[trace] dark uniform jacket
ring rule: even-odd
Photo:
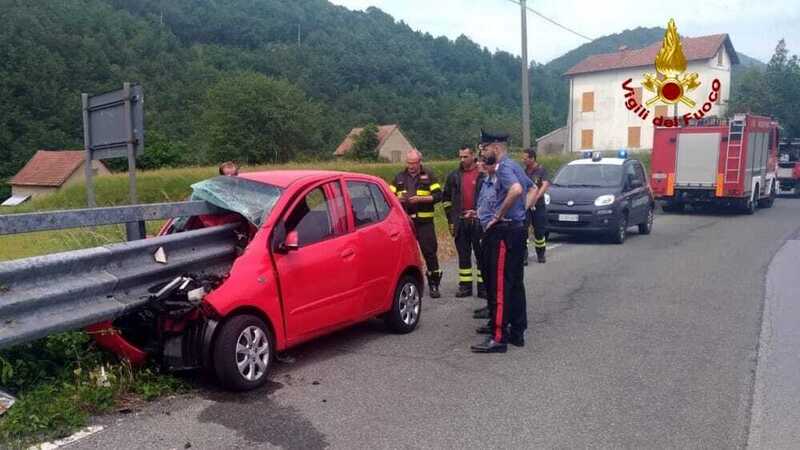
[[[455,225],[455,233],[458,234],[458,228],[462,211],[462,175],[463,171],[459,166],[459,169],[453,171],[447,176],[442,199],[444,208],[448,223]],[[474,197],[475,201],[475,209],[477,209],[477,205],[480,194],[481,188],[486,177],[485,173],[479,173],[476,181]]]
[[[442,191],[441,186],[437,181],[435,175],[427,170],[422,166],[417,177],[413,177],[405,170],[397,174],[390,185],[390,189],[399,199],[408,198],[414,196],[433,196],[433,203],[418,203],[414,205],[407,202],[402,202],[406,212],[414,221],[421,222],[432,222],[434,219],[434,205],[442,200]]]

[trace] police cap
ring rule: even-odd
[[[509,134],[505,133],[497,132],[491,132],[481,129],[480,140],[480,144],[503,143],[507,143],[509,140]]]

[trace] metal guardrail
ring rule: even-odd
[[[0,263],[0,348],[16,345],[54,333],[71,330],[118,317],[147,302],[150,295],[148,288],[187,272],[198,274],[222,274],[228,270],[236,256],[236,223],[87,249],[27,258]],[[46,220],[40,225],[33,219],[14,219],[0,224],[0,231],[17,230],[30,231],[34,227],[48,226]],[[94,217],[93,226],[103,219],[94,213],[101,209],[110,210],[115,208],[96,208],[73,220],[70,226],[86,226],[87,217]],[[159,249],[163,249],[167,262],[158,262],[154,256]],[[191,215],[210,210],[197,204]],[[58,223],[39,229],[64,228],[64,223]],[[137,208],[127,207],[129,211],[114,217],[114,222],[119,219]],[[137,205],[141,214],[149,212],[145,205]],[[169,207],[159,210],[158,216],[165,214]],[[180,214],[186,214],[187,209],[182,207]]]
[[[66,210],[0,215],[0,235],[92,226],[127,223],[132,223],[142,221],[210,214],[219,214],[225,211],[204,201],[189,201],[183,202],[145,204],[110,207]]]

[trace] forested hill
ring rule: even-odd
[[[141,162],[144,167],[190,163],[211,163],[223,157],[250,162],[281,161],[304,156],[329,155],[350,128],[368,123],[399,123],[413,143],[432,155],[450,153],[461,143],[474,141],[480,126],[509,129],[520,143],[519,58],[505,52],[491,52],[463,36],[454,41],[415,31],[375,7],[359,13],[321,0],[69,0],[0,0],[0,165],[0,180],[12,176],[38,148],[82,147],[80,92],[96,93],[119,88],[124,80],[143,83],[146,99],[146,156]],[[563,71],[586,55],[616,50],[619,45],[644,46],[663,37],[661,29],[637,29],[591,42],[546,65],[532,64],[533,134],[539,136],[566,122],[567,92]]]

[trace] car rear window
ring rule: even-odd
[[[353,213],[357,227],[363,226],[381,221],[388,215],[390,208],[379,187],[373,183],[368,182],[348,181],[347,186],[351,199]]]
[[[577,164],[564,166],[556,176],[552,183],[556,186],[591,187],[612,187],[620,185],[622,174],[622,165],[600,164]]]

